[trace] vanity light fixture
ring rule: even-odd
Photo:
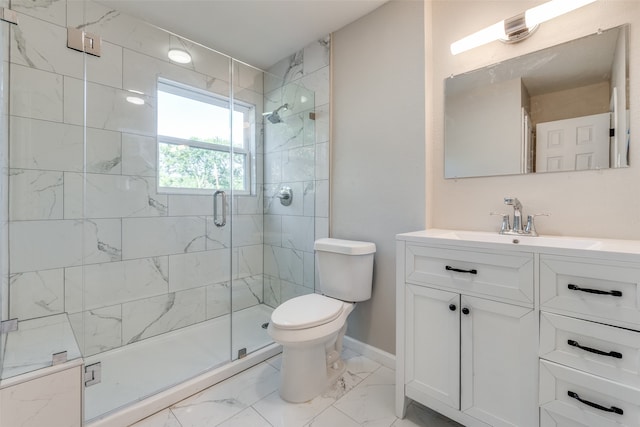
[[[451,44],[450,48],[453,55],[455,55],[491,42],[497,40],[507,43],[515,43],[525,39],[533,33],[539,24],[569,12],[596,1],[597,0],[553,0],[529,9],[522,13],[499,22],[455,42]]]
[[[173,48],[168,51],[168,56],[171,61],[182,64],[186,64],[191,63],[192,59],[190,54],[184,50],[180,49]]]

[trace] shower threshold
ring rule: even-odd
[[[226,315],[109,351],[85,358],[85,365],[101,362],[101,383],[85,388],[85,420],[91,421],[118,410],[208,371],[229,363],[231,356],[237,357],[239,349],[246,348],[249,353],[269,345],[273,342],[261,325],[270,319],[272,308],[263,304],[259,304],[233,313],[233,335],[231,336],[230,316]]]

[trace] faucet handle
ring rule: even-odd
[[[534,218],[537,216],[550,216],[550,214],[548,213],[537,213],[539,214],[528,215],[527,218],[527,223],[524,230],[524,233],[533,236],[537,236],[538,234],[535,227]]]
[[[494,212],[490,212],[490,215],[498,215],[502,217],[501,227],[499,233],[502,234],[510,230],[510,224],[509,215],[508,213]]]

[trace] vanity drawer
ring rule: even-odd
[[[640,389],[631,387],[547,361],[540,361],[540,390],[541,426],[566,425],[561,423],[554,424],[553,420],[568,419],[573,421],[575,426],[605,427],[640,426]]]
[[[481,252],[406,244],[405,282],[431,285],[449,288],[464,293],[486,295],[532,304],[533,300],[533,254],[496,251],[485,251]]]
[[[634,329],[640,328],[640,300],[639,296],[640,268],[638,264],[540,254],[540,301],[542,308],[574,315],[578,314],[592,320],[600,321]]]
[[[540,319],[540,338],[539,357],[562,364],[619,382],[632,386],[640,388],[640,332],[630,330],[564,316],[542,312]]]

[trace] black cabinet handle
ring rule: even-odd
[[[572,284],[568,284],[568,289],[578,291],[595,294],[602,295],[609,295],[617,297],[621,297],[623,292],[614,290],[610,291],[604,291],[595,289],[581,288],[579,286]]]
[[[468,315],[470,312],[469,308],[465,307],[462,309],[462,313],[466,315]]]
[[[450,303],[449,308],[451,311],[455,311],[457,308],[455,304],[451,304]]]
[[[607,412],[615,413],[623,416],[623,410],[619,408],[612,406],[609,408],[600,405],[580,398],[578,394],[572,391],[568,391],[568,396],[577,400],[584,404],[597,409]]]
[[[472,274],[476,275],[478,270],[474,269],[467,270],[455,268],[448,265],[444,268],[448,271],[452,271],[456,272]]]
[[[568,345],[576,347],[581,349],[585,351],[600,355],[607,356],[619,359],[622,359],[622,354],[614,351],[606,352],[588,347],[584,346],[582,346],[577,342],[573,340],[569,340],[567,341]]]

